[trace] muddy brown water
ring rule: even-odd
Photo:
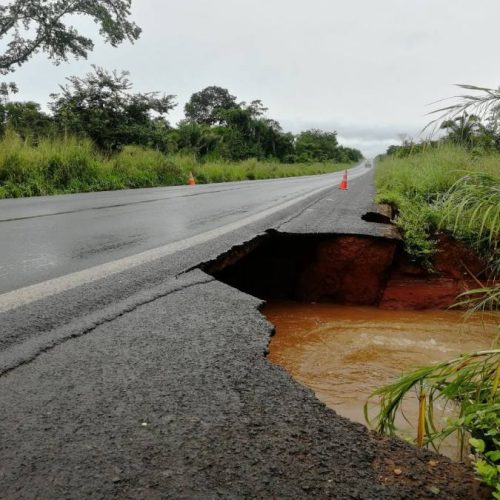
[[[454,311],[396,311],[382,310],[372,307],[355,307],[326,304],[307,304],[281,301],[268,303],[263,312],[276,327],[276,334],[271,340],[269,357],[270,361],[284,367],[296,380],[313,390],[319,399],[342,415],[352,420],[366,424],[363,410],[365,402],[374,389],[393,380],[407,370],[421,366],[448,360],[460,354],[490,348],[497,334],[498,316],[472,315],[465,324],[463,313]],[[418,407],[416,395],[410,395],[404,406],[405,415],[412,424],[416,424]],[[460,458],[456,439],[450,439],[439,449],[442,453],[454,458]],[[415,437],[415,427],[401,418],[398,423],[403,437]],[[437,419],[443,421],[453,414],[453,408],[446,407]]]

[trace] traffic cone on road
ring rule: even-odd
[[[194,177],[193,176],[192,172],[189,172],[188,180],[187,184],[191,186],[197,185]]]
[[[348,170],[345,170],[342,180],[339,186],[339,189],[343,190],[347,190],[348,188],[347,171]]]

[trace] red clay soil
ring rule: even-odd
[[[455,303],[457,296],[467,290],[479,287],[473,277],[482,278],[487,266],[473,251],[460,242],[445,234],[437,234],[436,239],[438,249],[432,260],[433,272],[429,272],[422,268],[410,262],[403,252],[398,252],[379,305],[382,309],[446,309]]]
[[[378,303],[385,285],[386,278],[394,259],[397,244],[395,241],[361,236],[339,236],[329,240],[320,242],[316,249],[314,259],[301,271],[297,285],[297,296],[299,300],[310,301],[331,301],[344,304],[373,305]]]
[[[434,268],[441,276],[460,280],[467,279],[472,274],[477,277],[483,277],[487,267],[485,262],[476,255],[474,251],[461,242],[446,234],[440,233],[435,236],[437,243],[438,252],[434,255],[432,262]]]
[[[463,292],[474,287],[474,282],[467,282],[463,280],[456,280],[438,277],[426,279],[420,279],[400,277],[391,277],[384,292],[379,305],[380,309],[402,310],[447,309],[456,302],[456,298]]]
[[[455,303],[457,296],[468,289],[478,287],[471,275],[482,278],[487,265],[470,249],[460,242],[445,234],[437,234],[436,238],[438,250],[432,261],[433,271],[429,272],[422,267],[412,263],[395,241],[369,237],[345,235],[318,242],[311,260],[302,268],[297,280],[295,293],[298,300],[305,301],[329,301],[337,303],[355,305],[377,305],[384,309],[446,309]]]

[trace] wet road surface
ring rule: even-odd
[[[240,220],[320,188],[338,185],[342,173],[328,174],[330,175],[204,185],[132,190],[9,200],[0,200],[0,294],[46,280],[132,255],[191,237]],[[367,169],[363,165],[350,171],[350,178],[365,174]]]

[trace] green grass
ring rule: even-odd
[[[453,434],[457,435],[461,443],[462,458],[469,442],[475,455],[474,466],[480,479],[494,489],[494,498],[500,498],[500,350],[493,349],[460,356],[447,362],[416,369],[403,375],[399,379],[376,390],[365,405],[365,416],[368,421],[368,408],[372,399],[380,410],[370,423],[380,432],[390,435],[399,434],[395,423],[397,415],[402,413],[402,405],[405,399],[410,393],[415,392],[419,401],[423,399],[426,403],[423,407],[421,424],[424,438],[422,445],[431,445],[437,450],[444,439]],[[458,416],[443,421],[440,409],[452,404]]]
[[[443,144],[441,147],[430,149],[421,153],[417,153],[404,158],[398,158],[390,156],[385,157],[377,163],[376,174],[377,191],[379,199],[402,195],[409,198],[419,197],[432,202],[438,193],[446,192],[459,179],[465,175],[472,173],[484,173],[494,175],[500,175],[500,154],[478,155],[457,146]]]
[[[488,251],[498,240],[500,217],[497,203],[499,191],[494,192],[494,186],[499,184],[500,170],[500,153],[478,155],[459,147],[450,145],[444,145],[404,158],[384,157],[377,164],[376,172],[377,202],[392,204],[399,212],[396,222],[403,232],[408,253],[417,259],[425,262],[434,251],[434,244],[430,236],[435,228],[447,229],[459,238],[465,239]],[[479,192],[488,197],[488,206],[480,203]],[[487,219],[477,219],[479,214],[483,215],[487,209]],[[467,198],[472,202],[463,206],[460,201]],[[486,238],[489,244],[484,245]]]
[[[186,184],[190,171],[194,175],[198,183],[205,183],[262,179],[329,173],[349,168],[350,164],[321,163],[289,164],[251,159],[237,163],[213,160],[201,163],[191,154],[166,155],[158,151],[136,146],[127,146],[120,152],[110,157],[100,154],[89,140],[72,138],[43,139],[35,146],[21,139],[15,134],[8,131],[0,142],[0,198],[5,198],[134,188],[179,185]]]

